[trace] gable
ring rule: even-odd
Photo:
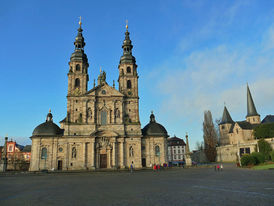
[[[112,96],[119,97],[123,97],[124,95],[117,90],[112,87],[111,87],[107,84],[103,84],[101,85],[97,85],[99,86],[95,87],[87,92],[86,95],[86,96],[90,96],[105,97],[114,97]]]

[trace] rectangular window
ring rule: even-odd
[[[244,153],[244,148],[240,148],[240,155],[241,157]]]
[[[101,114],[101,125],[106,125],[107,123],[107,112],[106,111],[102,111]]]

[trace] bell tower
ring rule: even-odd
[[[139,107],[138,84],[138,78],[137,67],[135,58],[132,54],[132,49],[133,47],[130,38],[128,30],[128,24],[126,24],[126,27],[125,38],[123,42],[122,48],[123,50],[123,54],[120,59],[120,62],[118,67],[119,71],[119,76],[118,80],[119,84],[119,91],[125,95],[126,100],[124,104],[125,106],[124,122],[127,123],[139,123]]]
[[[78,33],[75,39],[74,46],[75,44],[75,49],[71,56],[69,64],[68,83],[68,96],[78,96],[87,92],[88,82],[89,79],[88,74],[88,68],[89,66],[87,57],[85,53],[84,52],[84,48],[85,44],[83,35],[82,34],[82,27],[81,16],[80,18],[78,32]]]

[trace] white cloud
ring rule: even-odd
[[[225,102],[234,120],[244,120],[246,113],[246,83],[248,82],[259,114],[274,113],[274,110],[271,105],[274,100],[274,75],[273,52],[266,53],[265,50],[268,45],[265,41],[272,41],[272,28],[267,32],[268,38],[263,38],[262,45],[266,45],[265,47],[228,45],[219,45],[213,48],[195,51],[185,57],[175,56],[165,61],[161,69],[157,68],[159,76],[155,78],[155,72],[153,75],[155,79],[160,79],[157,85],[157,91],[164,96],[162,103],[161,108],[165,115],[169,114],[168,120],[175,121],[187,122],[186,126],[198,121],[202,126],[203,112],[206,110],[211,110],[214,118],[218,118],[222,116],[223,107]],[[201,127],[195,129],[200,131]]]

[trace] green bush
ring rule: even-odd
[[[270,153],[271,159],[274,163],[274,150]]]
[[[241,164],[242,166],[255,165],[256,163],[256,158],[253,156],[249,154],[244,154],[241,158]]]
[[[256,160],[256,164],[264,163],[265,159],[264,154],[258,152],[254,152],[250,155],[253,156]]]

